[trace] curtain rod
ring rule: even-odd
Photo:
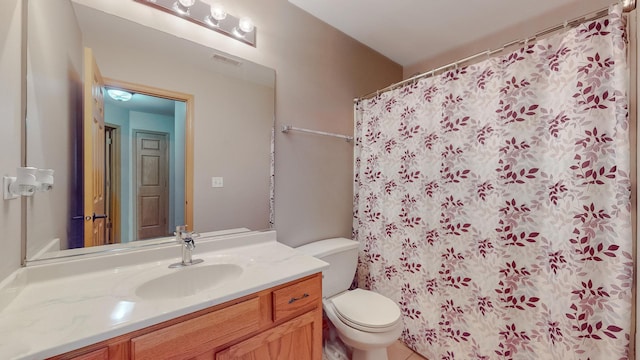
[[[290,125],[282,125],[281,132],[286,133],[290,131],[297,131],[302,132],[319,135],[335,137],[343,139],[347,141],[347,142],[351,142],[353,141],[353,137],[351,136],[320,131],[301,128],[294,127]]]
[[[430,76],[434,76],[435,74],[452,67],[457,68],[459,65],[484,56],[488,58],[513,46],[519,44],[526,44],[530,41],[568,27],[575,27],[586,22],[601,18],[607,15],[609,11],[607,7],[573,19],[552,27],[548,28],[537,33],[530,37],[518,40],[512,41],[492,50],[487,50],[425,72],[418,74],[406,79],[370,93],[358,98],[354,98],[354,102],[369,99],[383,92],[389,91],[403,86],[408,83]],[[620,0],[624,13],[636,10],[636,0]]]

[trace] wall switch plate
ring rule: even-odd
[[[222,188],[223,186],[223,177],[212,177],[212,179],[211,186],[214,188]]]

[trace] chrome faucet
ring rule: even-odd
[[[174,233],[176,237],[176,241],[181,244],[182,252],[182,262],[172,264],[168,267],[173,268],[184,267],[194,265],[204,261],[201,259],[192,259],[192,252],[195,246],[194,238],[201,236],[195,232],[186,232],[186,225],[181,225],[176,227],[176,232]]]

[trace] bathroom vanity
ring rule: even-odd
[[[118,359],[214,359],[218,360],[237,359],[290,359],[303,360],[321,359],[321,334],[322,315],[321,292],[321,274],[316,274],[304,278],[171,320],[51,358],[52,359],[113,360]]]
[[[180,248],[175,245],[63,262],[39,265],[22,269],[0,289],[0,343],[0,359],[80,359],[84,360],[127,359],[321,359],[322,327],[322,270],[327,266],[324,262],[296,251],[275,241],[275,231],[231,235],[200,240],[193,258],[202,258],[204,263],[180,269],[169,269],[168,265],[179,257]]]

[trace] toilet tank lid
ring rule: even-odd
[[[296,248],[297,250],[307,255],[319,258],[337,253],[338,252],[344,251],[356,248],[358,247],[359,243],[355,241],[349,239],[343,238],[333,238],[331,239],[321,240],[310,243]]]

